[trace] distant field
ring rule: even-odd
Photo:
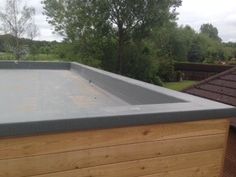
[[[59,56],[58,55],[50,54],[37,54],[35,55],[26,55],[25,58],[24,56],[22,60],[30,60],[35,61],[33,60],[46,61],[59,60]],[[13,54],[9,53],[0,53],[0,60],[15,60],[15,58]]]
[[[15,59],[13,55],[9,53],[0,53],[0,60],[14,60]]]
[[[59,60],[59,56],[58,55],[50,54],[37,54],[35,55],[28,55],[24,58],[27,60],[33,60],[31,61],[35,60],[42,61],[46,61]]]
[[[181,91],[197,83],[196,81],[192,81],[186,80],[187,81],[177,82],[172,82],[164,83],[164,87],[174,90],[179,91]]]

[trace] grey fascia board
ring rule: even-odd
[[[67,62],[62,65],[54,61],[53,69],[56,65],[60,68],[70,69],[74,72],[79,72],[83,77],[83,71],[97,73],[101,75],[101,77],[105,76],[113,82],[117,81],[122,82],[148,90],[181,100],[179,103],[148,104],[140,105],[139,104],[126,106],[108,107],[100,108],[95,110],[78,110],[78,112],[74,112],[66,115],[46,113],[19,115],[17,122],[0,122],[0,137],[9,136],[15,136],[32,135],[46,133],[83,130],[88,130],[110,128],[129,126],[145,125],[163,123],[186,122],[190,121],[209,120],[227,118],[236,117],[236,108],[232,106],[227,105],[206,99],[175,91],[139,81],[129,78],[80,64],[74,62],[70,63]],[[48,62],[34,62],[39,68],[43,66],[50,69],[51,64],[47,65]],[[84,113],[81,115],[81,111]]]

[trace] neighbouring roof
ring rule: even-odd
[[[231,105],[236,106],[236,67],[221,73],[202,81],[197,84],[196,84],[191,87],[184,90],[184,92],[213,100],[227,104]]]
[[[230,69],[234,67],[233,65],[225,65],[213,64],[209,64],[193,63],[185,63],[177,62],[173,65],[175,66],[175,70],[180,71],[190,71],[201,72],[218,73],[223,72]]]
[[[191,87],[184,90],[184,92],[201,97],[206,98],[223,103],[234,106],[236,106],[236,67],[233,68],[228,70],[211,77],[198,83],[199,84],[194,85]],[[235,120],[231,122],[233,123],[231,124],[236,126],[236,120]]]

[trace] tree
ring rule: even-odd
[[[167,23],[161,27],[154,28],[154,29],[150,38],[149,41],[153,46],[153,51],[156,51],[157,56],[155,57],[160,58],[167,58],[172,59],[178,61],[186,61],[187,59],[188,51],[189,51],[192,44],[193,40],[197,34],[196,33],[191,27],[187,26],[183,27],[183,26],[178,27],[177,23],[170,22],[172,23]]]
[[[174,8],[180,5],[180,1],[172,1],[164,0],[166,1],[148,0],[138,0],[140,1],[132,0],[126,1],[122,0],[116,1],[118,0],[110,0],[109,4],[109,13],[110,15],[109,20],[116,28],[116,35],[118,43],[117,64],[118,68],[118,72],[122,73],[123,67],[123,60],[122,62],[123,57],[124,43],[129,40],[132,35],[135,35],[135,40],[144,38],[150,33],[153,27],[161,25],[164,21],[169,20],[171,15],[175,17],[175,13],[170,13],[170,7]]]
[[[81,40],[81,38],[94,39],[95,37],[102,43],[106,37],[116,41],[117,50],[116,59],[116,72],[123,74],[124,67],[124,53],[125,46],[136,40],[141,40],[148,36],[151,31],[152,31],[153,27],[160,26],[166,21],[175,19],[176,14],[175,9],[181,5],[181,0],[101,0],[97,1],[85,0],[43,0],[45,13],[48,17],[48,22],[55,26],[56,31],[64,35],[72,41],[77,39]]]
[[[37,25],[35,25],[34,21],[33,23],[29,24],[29,26],[26,32],[27,32],[27,34],[31,41],[33,41],[35,37],[39,36],[40,34],[39,27],[38,29]]]
[[[210,38],[220,42],[223,40],[218,36],[218,29],[211,24],[203,24],[202,26],[201,24],[200,31],[201,33],[206,35]]]
[[[193,42],[190,49],[188,53],[188,60],[191,62],[202,62],[205,58],[206,48],[205,50],[204,43],[201,37],[197,36],[193,41]]]
[[[32,23],[27,30],[27,34],[31,41],[30,52],[34,59],[36,54],[37,54],[38,50],[37,46],[34,45],[34,41],[33,41],[35,37],[39,36],[40,33],[38,27],[33,23]]]
[[[20,0],[6,0],[6,4],[5,9],[4,11],[0,12],[0,18],[2,21],[2,25],[6,34],[11,34],[14,38],[15,42],[11,44],[11,47],[16,59],[18,60],[21,58],[22,52],[24,48],[20,41],[22,41],[19,39],[23,37],[28,34],[27,33],[28,29],[31,29],[32,25],[36,25],[33,22],[33,17],[35,14],[35,10],[33,7],[29,7],[26,5],[22,5],[22,1]]]

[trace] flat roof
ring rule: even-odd
[[[91,83],[76,73],[72,72],[69,70],[33,70],[17,69],[13,70],[9,69],[0,69],[0,105],[1,123],[18,122],[18,115],[37,114],[47,113],[68,114],[72,112],[78,112],[78,114],[82,115],[84,110],[91,110],[104,107],[108,107],[128,105],[126,102]],[[24,118],[25,121],[28,118]],[[29,118],[28,121],[32,121]]]
[[[99,129],[128,126],[145,125],[163,123],[203,120],[213,119],[228,118],[236,116],[236,108],[227,105],[160,87],[150,84],[104,71],[76,63],[62,62],[16,62],[6,61],[0,63],[0,136],[17,136],[69,131]]]

